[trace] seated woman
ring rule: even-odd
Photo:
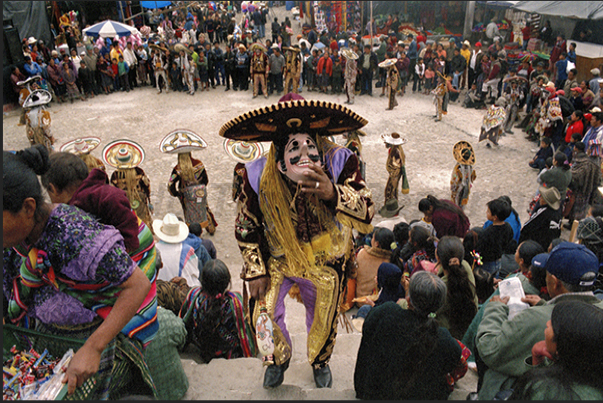
[[[371,240],[371,246],[366,246],[357,253],[356,258],[357,263],[356,294],[357,298],[368,296],[372,294],[375,288],[375,278],[377,274],[379,266],[383,263],[390,263],[392,252],[392,243],[395,250],[394,236],[393,232],[386,228],[380,227],[376,227]],[[358,307],[367,303],[365,302],[358,302]]]
[[[37,331],[86,340],[84,344],[74,355],[67,369],[64,382],[68,384],[69,395],[95,373],[99,385],[92,399],[114,399],[134,390],[157,396],[149,370],[140,352],[155,335],[158,328],[153,305],[149,303],[151,282],[125,251],[123,238],[115,228],[102,225],[80,209],[68,205],[46,203],[37,176],[45,173],[49,165],[47,150],[43,146],[37,145],[16,153],[3,152],[3,249],[3,291],[9,303],[4,319],[18,324],[27,314]],[[145,382],[134,382],[141,377]]]
[[[603,332],[603,310],[584,301],[570,300],[557,303],[552,312],[551,317],[544,332],[545,340],[535,344],[532,350],[532,363],[540,366],[526,373],[519,379],[509,400],[603,400],[603,351],[601,347],[601,336]],[[543,361],[543,357],[547,357],[552,361],[552,365],[544,366],[536,361]]]
[[[411,279],[407,296],[408,309],[404,309],[396,303],[390,302],[371,309],[364,322],[362,338],[358,353],[354,375],[354,386],[357,398],[375,400],[427,400],[431,399],[446,400],[450,393],[446,375],[453,371],[461,361],[462,348],[446,329],[439,327],[437,322],[431,315],[443,306],[446,296],[446,287],[443,281],[431,272],[417,272]]]
[[[435,251],[435,243],[436,239],[429,234],[428,230],[421,226],[417,225],[411,227],[410,233],[409,244],[411,245],[412,255],[404,264],[404,272],[409,274],[411,276],[418,271],[427,270],[435,272],[435,264],[436,260]]]
[[[453,337],[460,340],[464,334],[476,313],[478,302],[476,292],[474,275],[468,263],[463,260],[465,251],[461,241],[458,237],[446,236],[439,241],[436,252],[438,276],[443,280],[447,288],[445,305],[437,313],[436,317],[440,326],[448,329]]]
[[[229,269],[221,260],[215,259],[206,264],[201,273],[201,287],[190,288],[179,315],[185,323],[188,334],[186,343],[192,343],[198,350],[201,357],[206,363],[215,358],[225,358],[256,357],[255,337],[244,316],[241,293],[228,291],[231,280]]]
[[[425,214],[425,221],[432,223],[435,229],[437,238],[440,238],[446,235],[452,235],[463,238],[469,229],[470,225],[469,219],[460,208],[450,201],[446,200],[440,200],[430,194],[427,197],[420,200],[419,205],[419,210]]]

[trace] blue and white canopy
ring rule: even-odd
[[[110,20],[105,21],[101,22],[84,29],[82,32],[87,36],[94,37],[113,38],[117,36],[121,37],[125,37],[137,32],[136,28],[116,21]]]

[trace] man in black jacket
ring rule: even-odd
[[[560,202],[561,196],[559,190],[554,187],[540,187],[540,191],[541,197],[538,206],[527,222],[522,227],[520,234],[519,244],[527,240],[533,240],[537,242],[547,251],[552,240],[559,237],[561,232],[562,211],[560,209]]]
[[[216,75],[215,68],[216,58],[216,54],[212,51],[210,42],[205,42],[205,54],[208,64],[208,77],[212,88],[215,88]]]
[[[224,56],[225,79],[226,87],[225,91],[230,91],[230,84],[232,80],[233,86],[235,86],[235,55],[233,51],[231,46],[229,46]]]
[[[368,94],[368,95],[372,96],[372,88],[373,70],[377,67],[378,61],[376,53],[371,51],[371,45],[365,45],[363,54],[359,58],[357,63],[359,71],[361,75],[361,90],[360,95]]]
[[[467,65],[466,60],[460,53],[460,49],[455,46],[454,49],[454,55],[451,61],[451,71],[453,75],[452,85],[457,89],[459,89],[459,80],[463,73]]]

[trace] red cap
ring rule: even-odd
[[[555,93],[556,91],[556,89],[552,87],[545,87],[545,91],[546,90],[551,93]]]
[[[571,88],[570,91],[575,91],[580,94],[582,93],[582,88],[578,86]]]
[[[561,89],[555,92],[557,93],[555,94],[565,96],[565,94],[564,90],[561,90]]]
[[[592,114],[590,113],[586,113],[582,116],[584,117],[586,121],[590,121],[592,118]]]
[[[476,42],[474,46],[478,47],[482,47],[482,46],[481,42]]]

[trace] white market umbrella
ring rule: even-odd
[[[139,31],[135,27],[111,20],[107,20],[84,29],[82,32],[86,35],[92,37],[115,38],[116,36],[123,37],[129,36]]]

